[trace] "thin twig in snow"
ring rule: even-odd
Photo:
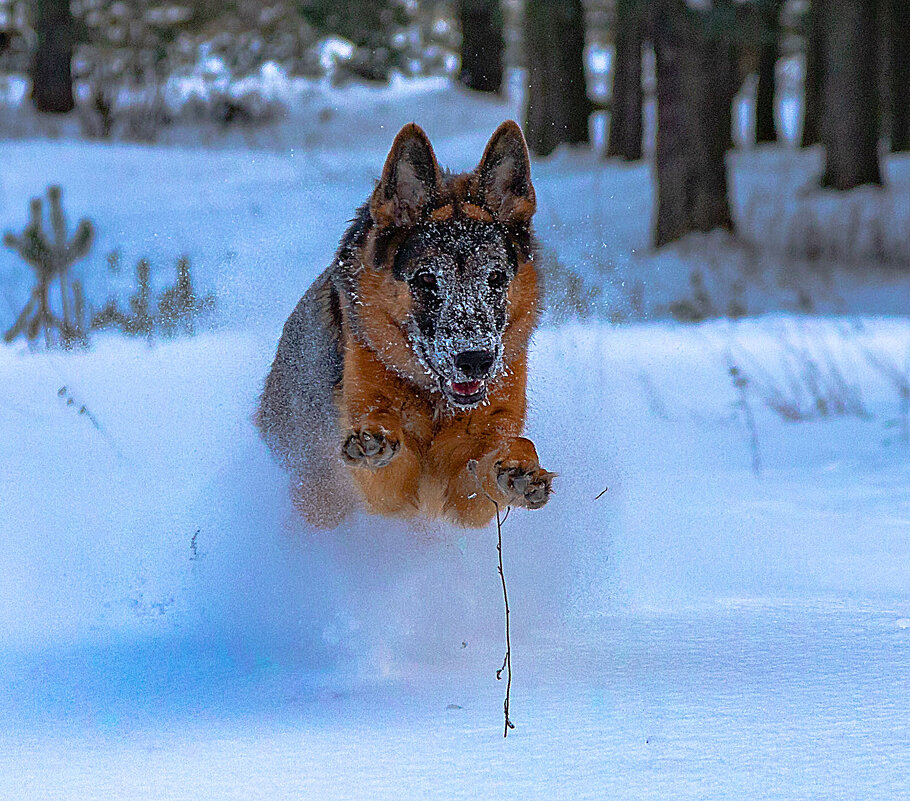
[[[749,434],[752,472],[757,476],[761,476],[761,462],[757,427],[754,415],[748,397],[749,379],[732,360],[728,354],[728,372],[739,397],[734,405],[742,411],[745,424]]]
[[[468,463],[467,468],[474,477],[480,491],[494,506],[495,510],[497,529],[498,570],[501,580],[505,612],[505,630],[506,648],[502,666],[496,672],[496,679],[500,681],[505,670],[507,679],[504,703],[504,738],[508,736],[509,730],[515,728],[510,719],[510,695],[512,678],[511,659],[510,626],[510,612],[506,582],[504,575],[502,552],[502,526],[512,510],[508,507],[504,518],[500,518],[500,505],[484,488],[477,474],[477,461],[472,459]]]

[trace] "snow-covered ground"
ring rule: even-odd
[[[910,456],[902,397],[910,350],[909,281],[900,268],[863,269],[790,259],[759,233],[753,249],[708,237],[659,256],[648,252],[649,167],[602,164],[590,153],[562,153],[534,165],[544,250],[582,283],[579,319],[553,314],[533,345],[530,432],[547,467],[560,473],[555,497],[539,512],[514,511],[504,526],[504,558],[512,608],[514,732],[502,739],[502,609],[493,530],[470,532],[361,517],[330,535],[305,529],[289,507],[285,477],[260,444],[249,418],[281,324],[303,290],[328,261],[349,216],[369,191],[397,126],[413,118],[427,129],[444,165],[472,167],[496,123],[518,111],[507,102],[474,99],[434,82],[389,90],[349,90],[301,149],[200,149],[37,141],[5,142],[0,170],[0,229],[21,229],[30,196],[59,181],[70,216],[91,215],[99,240],[82,269],[92,292],[104,296],[106,251],[120,247],[126,267],[146,255],[165,282],[177,255],[190,254],[199,286],[220,295],[217,330],[156,346],[106,336],[85,353],[31,352],[17,344],[0,350],[0,798],[224,799],[727,798],[822,799],[897,798],[910,794]],[[731,164],[735,204],[744,224],[772,229],[771,191],[799,204],[819,156],[771,149],[737,154]],[[734,299],[764,316],[683,326],[668,320],[672,304],[694,300],[692,273],[697,270],[718,314]],[[29,286],[12,253],[0,253],[3,325]],[[890,160],[890,208],[909,213],[910,163]],[[801,291],[824,317],[796,316]],[[771,407],[797,410],[788,422]]]

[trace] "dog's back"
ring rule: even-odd
[[[265,382],[256,421],[268,446],[291,474],[295,503],[308,518],[326,525],[334,525],[350,511],[352,501],[351,482],[339,457],[340,432],[335,394],[342,377],[343,363],[343,335],[338,299],[331,277],[338,264],[333,263],[314,283],[303,296],[285,324],[274,361]]]

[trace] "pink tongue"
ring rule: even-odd
[[[481,381],[473,381],[469,382],[452,382],[451,385],[452,389],[456,394],[461,395],[468,396],[476,394],[481,389]]]

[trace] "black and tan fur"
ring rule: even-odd
[[[477,168],[469,174],[443,175],[425,133],[414,124],[405,126],[395,139],[378,185],[345,234],[332,265],[310,287],[286,323],[261,399],[257,421],[267,443],[290,471],[295,504],[311,523],[333,527],[358,505],[385,516],[443,518],[471,528],[487,524],[495,511],[485,493],[502,504],[538,508],[548,500],[553,474],[541,468],[534,444],[522,435],[526,413],[527,347],[539,313],[531,218],[536,207],[527,150],[519,127],[507,121],[494,133]],[[470,460],[477,460],[476,477],[466,468]]]

